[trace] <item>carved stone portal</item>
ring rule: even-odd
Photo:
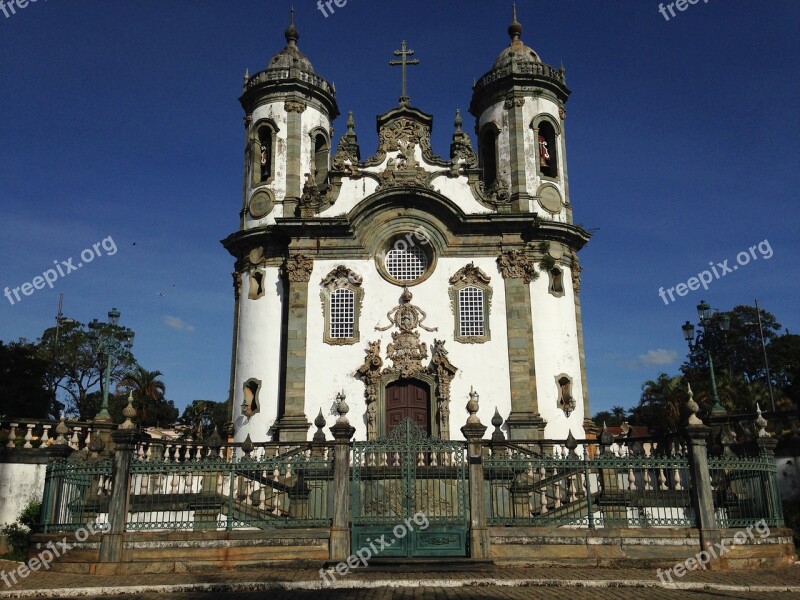
[[[379,413],[386,412],[383,403],[385,385],[393,380],[414,378],[433,382],[432,393],[436,399],[435,418],[436,434],[442,439],[449,439],[449,418],[450,384],[458,369],[449,360],[444,340],[435,340],[431,352],[431,362],[425,367],[421,362],[428,357],[428,347],[420,338],[418,327],[430,332],[437,331],[422,324],[426,316],[425,312],[411,303],[412,294],[405,288],[399,304],[386,314],[391,324],[375,330],[385,331],[394,326],[399,330],[392,332],[392,341],[387,347],[386,357],[392,361],[392,365],[382,369],[384,363],[380,355],[380,341],[369,342],[364,362],[356,371],[356,376],[365,383],[365,391],[368,440],[379,438]]]

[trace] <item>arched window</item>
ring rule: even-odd
[[[497,151],[498,129],[492,124],[487,124],[482,130],[479,141],[479,161],[480,167],[483,171],[483,180],[485,189],[489,189],[497,183],[498,166]]]
[[[558,177],[558,154],[557,139],[554,127],[550,122],[542,120],[538,125],[537,141],[538,149],[538,160],[539,170],[542,175],[553,178]]]
[[[565,415],[569,417],[576,407],[576,401],[572,394],[572,377],[563,373],[556,377],[556,384],[558,388],[558,408],[564,411]]]
[[[251,378],[246,381],[243,386],[243,393],[242,414],[249,418],[260,411],[259,393],[261,385],[261,381],[256,379]]]
[[[314,176],[315,182],[318,187],[323,187],[327,184],[329,167],[329,144],[325,135],[321,133],[317,133],[314,137],[314,154],[313,159],[314,165]]]
[[[359,341],[359,316],[363,299],[362,278],[342,264],[333,269],[322,281],[320,296],[322,303],[324,322],[323,341],[328,344],[335,345],[346,345],[353,344]]]
[[[271,182],[274,178],[275,174],[275,160],[277,137],[277,127],[270,121],[263,121],[256,124],[252,141],[251,149],[252,161],[252,185],[266,184]]]
[[[491,278],[479,268],[470,263],[455,273],[450,279],[450,294],[455,321],[454,339],[458,342],[465,343],[482,343],[490,340],[489,316],[492,290],[489,284]]]

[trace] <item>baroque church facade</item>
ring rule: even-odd
[[[578,253],[590,235],[573,221],[567,174],[564,107],[569,95],[563,70],[546,65],[535,51],[524,44],[516,12],[509,31],[510,43],[474,86],[469,111],[475,120],[475,148],[457,111],[448,159],[436,155],[431,145],[433,117],[412,105],[405,91],[405,70],[413,53],[404,45],[395,53],[403,70],[403,93],[398,104],[377,118],[379,148],[374,156],[362,157],[352,114],[347,118],[347,129],[334,148],[331,124],[339,115],[335,91],[300,50],[294,19],[285,33],[287,45],[271,59],[266,69],[245,79],[241,102],[245,112],[246,137],[243,199],[238,230],[222,242],[234,258],[235,313],[231,385],[232,415],[236,441],[297,441],[311,439],[316,427],[333,424],[337,406],[347,405],[356,440],[378,439],[407,417],[431,436],[458,440],[468,415],[464,405],[479,394],[481,422],[501,423],[510,440],[583,438],[590,423],[579,293],[581,274]]]

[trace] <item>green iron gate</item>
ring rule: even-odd
[[[355,442],[353,448],[352,507],[352,552],[371,547],[380,550],[378,557],[467,557],[467,537],[469,518],[467,475],[467,450],[464,442],[431,438],[410,419],[405,419],[395,427],[388,436],[375,441]]]

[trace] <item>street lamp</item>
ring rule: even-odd
[[[729,331],[730,325],[730,315],[719,312],[702,300],[697,306],[699,325],[703,330],[698,334],[697,341],[693,343],[695,336],[695,326],[687,320],[682,327],[684,336],[689,346],[690,350],[694,350],[705,338],[710,327],[716,327],[723,332]],[[712,356],[710,349],[706,344],[706,351],[708,360],[713,399],[713,405],[711,411],[711,416],[725,416],[726,410],[721,404],[718,396]]]
[[[106,355],[105,383],[103,387],[103,398],[101,408],[95,418],[96,421],[110,421],[111,417],[108,408],[108,399],[112,359],[120,355],[132,347],[134,333],[129,331],[120,332],[116,331],[121,313],[114,307],[108,312],[108,324],[101,323],[96,319],[89,323],[90,335],[94,342],[99,353]],[[103,325],[110,325],[110,331],[103,333]]]

